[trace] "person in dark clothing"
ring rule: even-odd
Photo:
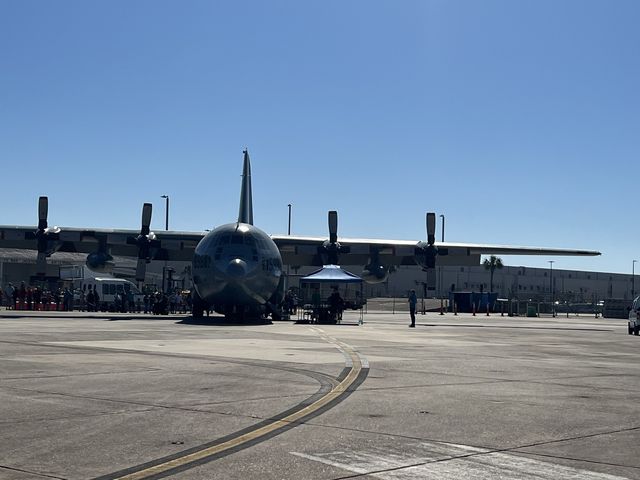
[[[12,308],[15,309],[17,308],[17,303],[19,296],[19,290],[16,288],[15,288],[12,293],[12,300],[13,304]]]
[[[333,286],[333,290],[331,294],[328,299],[329,311],[330,319],[335,322],[341,319],[344,303],[342,298],[339,293],[337,288]]]
[[[95,311],[95,298],[93,292],[91,288],[89,288],[86,297],[86,303],[87,311],[90,312]]]
[[[415,317],[417,302],[417,298],[416,293],[414,289],[413,288],[410,292],[408,299],[410,316],[411,318],[411,324],[408,326],[414,328],[415,326]]]
[[[34,310],[37,310],[42,300],[42,292],[40,288],[36,287],[33,292],[32,296],[34,305]]]
[[[100,298],[97,291],[96,287],[94,284],[93,290],[93,294],[95,306],[95,310],[96,312],[100,310]]]
[[[27,309],[30,310],[34,308],[33,305],[33,292],[30,286],[26,291],[26,299]]]
[[[63,310],[66,311],[72,311],[73,309],[73,294],[69,288],[65,288],[63,292]]]

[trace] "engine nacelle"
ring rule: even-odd
[[[93,271],[99,273],[112,273],[114,268],[115,264],[111,255],[105,252],[93,252],[88,255],[85,263],[88,268]]]
[[[332,264],[339,265],[339,255],[342,253],[350,253],[350,247],[343,246],[338,242],[331,242],[328,240],[324,241],[322,245],[318,247],[318,253],[323,265]]]
[[[436,258],[438,254],[438,249],[434,245],[430,245],[425,242],[419,242],[415,249],[415,262],[419,265],[424,269],[431,269],[435,268],[436,264]]]
[[[366,282],[370,284],[374,284],[381,283],[387,280],[390,272],[389,267],[383,265],[377,264],[370,264],[365,266],[361,274],[361,278]]]

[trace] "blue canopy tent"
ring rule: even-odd
[[[338,323],[342,317],[342,310],[349,309],[360,310],[360,316],[359,323],[362,323],[362,307],[364,303],[363,292],[363,282],[362,278],[335,265],[326,265],[320,269],[300,279],[300,288],[303,318],[320,323]],[[330,298],[334,291],[338,292],[342,301],[339,312],[335,312],[335,306]]]

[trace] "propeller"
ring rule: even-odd
[[[150,226],[152,215],[152,204],[144,202],[142,212],[140,235],[133,237],[129,237],[126,243],[138,246],[138,257],[135,276],[136,280],[141,281],[145,280],[146,270],[146,266],[151,260],[151,249],[159,247],[160,243],[152,232],[150,232]]]
[[[428,212],[426,216],[427,244],[423,248],[425,255],[425,268],[435,268],[436,261],[436,257],[438,253],[437,249],[434,245],[435,241],[436,219],[436,215],[432,212]]]
[[[436,218],[435,212],[428,212],[426,215],[427,244],[432,246],[435,242]]]
[[[337,211],[328,211],[328,217],[329,239],[324,242],[320,248],[322,254],[326,257],[328,264],[338,265],[338,261],[339,253],[349,253],[349,247],[341,246],[337,240],[338,238],[337,232],[338,228],[338,216]]]
[[[48,223],[47,219],[48,215],[48,197],[44,196],[40,196],[38,204],[38,231],[44,231],[48,227]]]
[[[329,239],[330,244],[337,244],[337,238],[338,218],[337,211],[328,211],[328,219],[329,235],[330,233]]]
[[[37,242],[37,250],[36,271],[37,275],[44,276],[46,273],[46,259],[56,250],[56,246],[52,243],[59,240],[60,227],[48,228],[48,197],[40,195],[38,203],[38,223],[36,231],[25,235],[26,239],[35,239]]]
[[[46,271],[47,246],[48,244],[46,232],[48,227],[48,197],[40,195],[38,205],[38,226],[35,233],[37,241],[37,245],[38,251],[36,265],[36,271],[38,275],[45,275]]]
[[[436,215],[432,212],[428,212],[426,215],[427,242],[421,241],[416,245],[415,253],[416,263],[422,266],[424,270],[434,269],[436,265],[436,258],[438,254],[438,250],[435,246]]]

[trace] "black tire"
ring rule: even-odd
[[[204,313],[209,307],[201,298],[194,289],[192,292],[192,318],[204,318]]]
[[[636,325],[633,330],[634,335],[638,336],[640,333],[640,326]]]
[[[628,326],[628,334],[631,335],[633,334],[633,329],[629,321]]]

